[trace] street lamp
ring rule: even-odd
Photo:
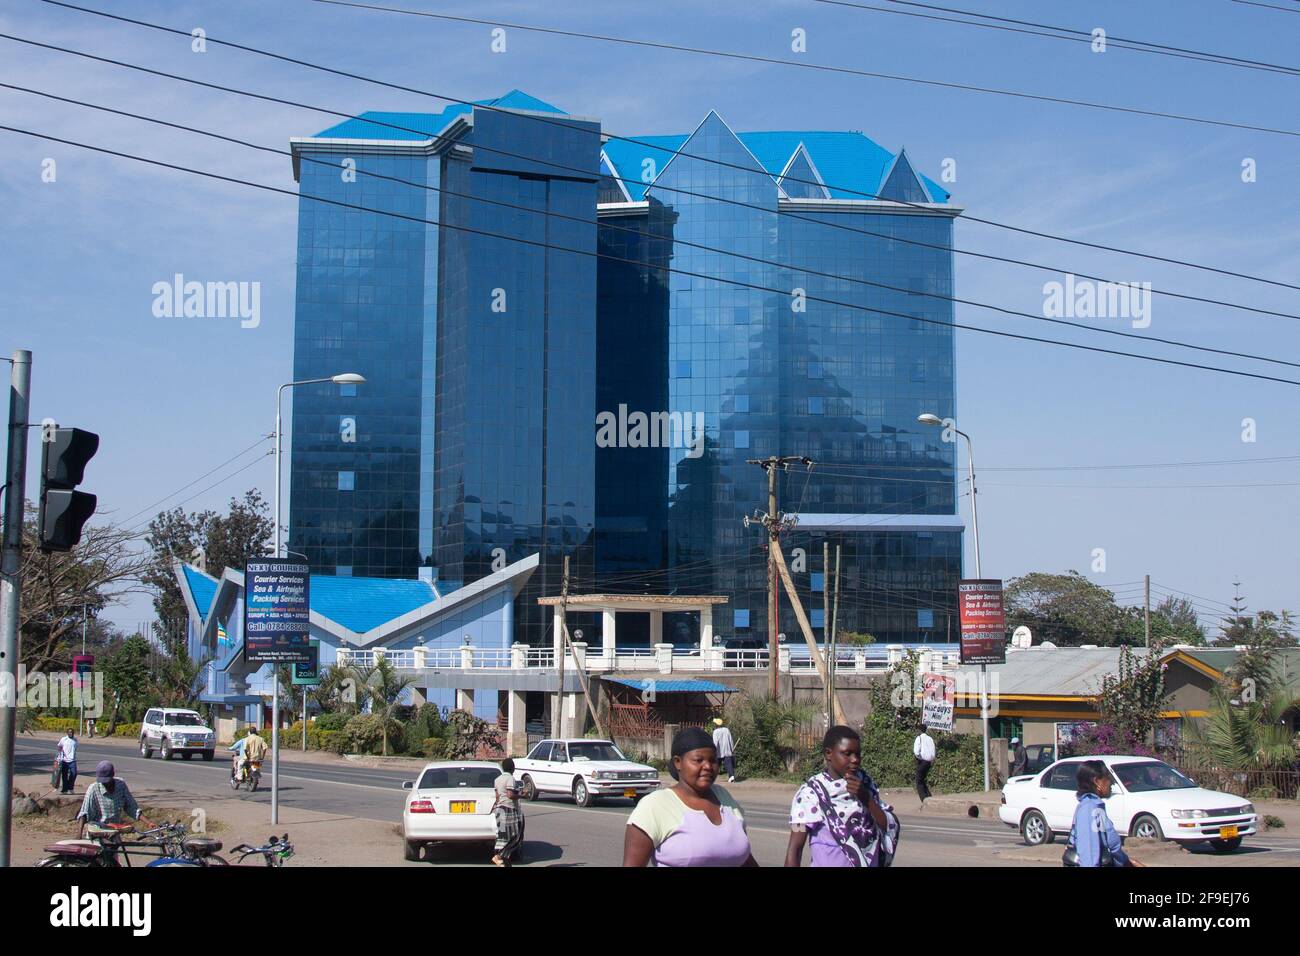
[[[973,458],[973,445],[969,435],[953,427],[950,420],[946,422],[933,413],[923,413],[916,418],[917,422],[926,425],[942,427],[951,427],[954,432],[966,439],[968,454],[968,475],[970,488],[974,555],[975,559],[976,578],[982,578],[978,525],[977,496]],[[985,687],[986,664],[980,664],[980,686],[981,718],[983,737],[984,775],[984,790],[989,791],[989,732],[987,695]]]
[[[281,409],[283,392],[287,389],[303,385],[331,382],[340,385],[349,384],[353,385],[366,383],[366,379],[358,373],[340,373],[333,376],[295,381],[283,384],[277,390],[274,443],[275,472],[274,493],[274,557],[279,558],[282,554],[281,487],[282,422]],[[278,824],[279,683],[279,672],[276,668],[273,679],[272,774],[271,801],[271,825]]]

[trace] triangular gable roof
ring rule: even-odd
[[[311,137],[322,139],[351,139],[405,141],[421,141],[437,136],[455,119],[469,113],[474,105],[499,108],[568,115],[566,111],[517,89],[513,89],[500,97],[476,101],[472,104],[456,103],[437,113],[366,111],[357,117],[345,120]]]
[[[904,147],[895,158],[878,191],[879,198],[904,202],[931,202],[930,194],[908,158]]]
[[[659,166],[654,181],[649,184],[643,192],[643,198],[666,174],[676,160],[686,154],[683,158],[698,162],[710,162],[708,158],[695,159],[698,155],[703,158],[703,154],[685,151],[685,147],[696,138],[711,120],[715,120],[744,150],[754,162],[752,173],[761,176],[766,175],[776,187],[775,175],[763,165],[744,142],[715,110],[711,110],[696,128],[673,153],[666,165]]]
[[[389,579],[310,575],[310,624],[338,638],[340,643],[359,647],[396,641],[411,629],[422,627],[441,615],[469,606],[495,589],[509,583],[518,593],[539,565],[540,555],[534,554],[441,597],[429,582],[406,579]],[[228,567],[223,574],[207,613],[202,616],[202,642],[205,646],[214,640],[218,621],[228,616],[243,590],[244,573]]]
[[[173,571],[176,576],[184,600],[192,620],[202,621],[206,618],[217,592],[219,584],[218,579],[195,567],[173,559]]]
[[[830,199],[831,195],[825,184],[825,182],[802,141],[801,141],[781,172],[778,185],[787,197]]]

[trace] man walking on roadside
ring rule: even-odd
[[[915,786],[918,796],[923,804],[931,795],[927,782],[928,774],[935,759],[936,750],[934,741],[923,728],[920,734],[915,738],[913,750],[916,759]]]
[[[77,747],[76,731],[69,729],[59,741],[57,747],[58,781],[60,793],[69,794],[73,792],[77,775],[76,751]]]
[[[712,735],[715,749],[719,758],[723,763],[728,776],[728,782],[735,782],[734,742],[731,732],[726,726],[722,718],[714,718],[715,728]]]

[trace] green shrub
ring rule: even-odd
[[[35,717],[33,729],[47,731],[65,733],[70,731],[79,732],[79,722],[77,718],[58,717],[46,715]]]
[[[342,755],[348,752],[348,739],[345,731],[319,730],[315,732],[317,744],[317,749],[328,752]],[[312,740],[312,732],[309,731],[309,747]]]
[[[332,712],[319,715],[313,722],[315,727],[323,731],[340,731],[344,730],[348,722],[354,715],[345,713]]]
[[[437,705],[427,703],[415,708],[410,708],[411,713],[404,726],[402,736],[411,752],[424,754],[424,742],[431,738],[441,738],[446,736],[446,721]],[[390,728],[390,745],[393,745],[392,732]]]
[[[1264,827],[1267,829],[1275,829],[1285,827],[1285,821],[1280,817],[1270,814],[1266,814],[1263,818]]]
[[[138,738],[140,734],[142,726],[142,722],[135,722],[133,723],[119,723],[113,731],[113,736],[133,738]]]
[[[437,737],[429,737],[422,742],[421,751],[424,756],[432,760],[442,760],[446,759],[449,751],[449,743],[445,738]]]
[[[371,754],[379,751],[382,747],[383,721],[380,716],[371,714],[361,714],[353,717],[348,723],[343,733],[347,736],[348,752],[360,754]]]
[[[1264,785],[1251,790],[1247,797],[1252,800],[1275,799],[1278,797],[1279,793],[1276,787],[1269,785]]]

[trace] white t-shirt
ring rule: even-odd
[[[77,742],[75,738],[66,735],[58,742],[59,756],[60,762],[73,762],[76,758],[76,754]]]
[[[719,758],[723,758],[734,756],[734,743],[732,735],[730,731],[726,726],[716,728],[713,732],[713,742]]]
[[[935,744],[933,739],[927,734],[923,732],[916,737],[914,744],[914,755],[918,758],[924,761],[931,762],[935,760]]]

